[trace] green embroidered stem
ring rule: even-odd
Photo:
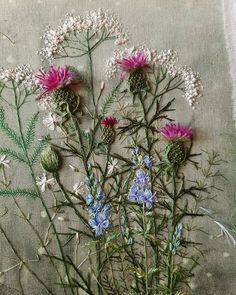
[[[149,268],[148,261],[148,255],[147,240],[147,236],[146,238],[147,232],[147,227],[146,229],[147,224],[145,208],[145,205],[143,204],[142,212],[143,216],[143,229],[144,247],[144,252],[145,270],[145,295],[149,295],[149,277],[148,272]]]
[[[29,171],[33,181],[33,183],[40,199],[48,218],[50,223],[52,224],[52,227],[55,234],[58,246],[63,262],[66,274],[67,275],[71,291],[73,295],[75,294],[73,289],[71,280],[69,274],[68,266],[66,262],[65,261],[65,256],[64,254],[62,245],[59,237],[54,223],[52,219],[46,203],[45,202],[38,187],[36,183],[36,179],[30,159],[26,146],[22,128],[19,106],[18,105],[16,88],[13,82],[14,96],[15,101],[16,113],[17,121],[19,129],[21,141],[22,141],[22,149],[25,155],[26,160],[28,164]]]
[[[176,169],[174,168],[173,167],[172,178],[173,192],[172,203],[170,221],[169,236],[167,250],[168,248],[168,267],[167,286],[169,293],[169,295],[173,295],[174,289],[173,279],[174,263],[174,254],[172,253],[172,249],[170,249],[170,244],[172,244],[175,231],[176,223],[175,218],[176,220],[176,189],[177,191],[176,184]]]

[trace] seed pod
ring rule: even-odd
[[[109,145],[111,145],[115,140],[116,133],[114,127],[110,125],[106,126],[104,126],[102,130],[102,134],[101,138],[103,143]]]
[[[179,165],[184,162],[184,161],[186,157],[186,150],[183,142],[181,141],[173,141],[168,144],[166,148],[166,157],[168,162],[173,165]]]
[[[55,106],[56,109],[62,112],[66,112],[68,107],[71,112],[74,112],[75,111],[77,107],[79,102],[78,97],[69,87],[65,86],[62,87],[58,88],[56,88],[52,93],[52,101]]]
[[[44,169],[49,172],[54,173],[58,171],[60,167],[61,161],[60,157],[57,151],[50,145],[49,145],[42,151],[41,156],[41,164]]]
[[[101,120],[102,130],[102,134],[101,139],[104,144],[110,145],[114,142],[116,135],[115,126],[117,123],[117,119],[114,117],[106,117]]]
[[[128,80],[129,88],[130,92],[134,93],[132,94],[138,93],[147,88],[147,85],[146,76],[141,68],[137,68],[130,72]]]

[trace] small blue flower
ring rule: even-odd
[[[93,199],[93,195],[90,193],[88,193],[85,198],[86,202],[86,206],[87,204],[88,206],[92,204],[90,203],[92,203],[94,198]]]
[[[94,215],[98,213],[101,209],[102,208],[102,204],[101,201],[94,201],[92,205],[88,208],[88,212],[90,215]]]
[[[144,166],[145,164],[146,168],[152,168],[153,162],[152,158],[148,155],[144,155],[143,158]]]
[[[154,196],[151,191],[152,190],[145,189],[147,190],[142,191],[142,194],[140,194],[139,201],[140,203],[145,204],[146,208],[151,209],[153,205],[153,204],[156,200],[155,194]]]
[[[140,171],[139,169],[136,173],[135,179],[134,177],[134,182],[141,186],[143,186],[147,185],[149,181],[149,177],[147,173],[145,171],[140,169]]]
[[[135,185],[131,186],[131,187],[129,191],[128,198],[128,200],[137,202],[139,198],[140,190],[140,188],[138,186]]]
[[[109,226],[109,219],[108,221],[105,215],[101,213],[97,213],[94,217],[89,220],[89,225],[94,229],[96,237],[97,236],[101,236],[104,229],[108,228]]]

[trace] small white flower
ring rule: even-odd
[[[53,131],[55,130],[60,133],[61,131],[62,133],[61,127],[58,125],[61,123],[62,119],[60,116],[54,113],[50,112],[43,120],[43,124],[48,127],[49,130]]]
[[[73,189],[74,194],[76,195],[84,193],[84,183],[82,182],[78,182],[74,184]]]
[[[112,174],[115,169],[119,169],[120,167],[118,166],[118,162],[120,162],[116,159],[111,159],[111,161],[108,165],[108,173],[107,171],[108,175]]]
[[[37,176],[36,183],[37,185],[41,187],[41,191],[44,192],[45,192],[46,188],[51,188],[51,186],[55,185],[56,182],[54,178],[48,179],[47,178],[46,173],[43,173],[43,175],[38,177]]]
[[[7,156],[6,155],[2,155],[2,157],[0,159],[0,167],[4,167],[9,168],[10,167],[9,163],[10,165],[10,160],[7,160]]]

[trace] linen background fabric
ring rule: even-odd
[[[236,206],[236,175],[235,171],[236,157],[236,134],[232,114],[232,95],[233,83],[230,74],[229,60],[227,54],[225,35],[226,32],[228,45],[231,35],[229,26],[223,27],[230,15],[224,7],[231,1],[210,0],[83,0],[0,0],[0,31],[10,37],[14,45],[4,35],[0,35],[0,56],[1,66],[8,67],[14,67],[19,64],[30,63],[35,69],[41,66],[40,58],[36,53],[42,46],[41,36],[47,24],[56,26],[66,13],[82,14],[86,11],[100,8],[112,10],[119,16],[121,21],[131,34],[133,44],[145,43],[151,47],[159,50],[169,48],[179,51],[180,63],[190,65],[200,73],[204,86],[204,94],[196,111],[192,111],[183,98],[179,97],[177,101],[177,117],[179,121],[192,124],[198,135],[196,139],[196,149],[217,149],[228,163],[224,164],[222,172],[228,180],[219,180],[218,186],[222,187],[225,191],[219,192],[218,203],[209,203],[209,207],[213,210],[219,219],[227,224],[231,222],[231,214]],[[236,249],[229,245],[224,237],[217,237],[220,229],[208,219],[204,219],[202,225],[207,234],[199,236],[204,245],[202,249],[205,256],[201,259],[202,263],[191,283],[194,294],[213,295],[236,295]],[[0,211],[4,211],[4,206],[10,208],[8,215],[0,220],[24,257],[30,259],[36,259],[35,251],[39,247],[32,237],[31,231],[23,221],[19,223],[18,213],[11,200],[2,198],[0,202]],[[39,202],[23,198],[20,202],[27,213],[32,213],[39,230],[45,228],[47,223],[40,215]],[[17,271],[12,271],[5,280],[0,281],[0,295],[19,294],[15,289],[17,285]],[[2,235],[0,235],[0,248],[1,252],[0,271],[9,267],[15,263],[12,252],[7,245]],[[44,291],[32,278],[28,271],[22,273],[26,295],[43,295]],[[102,78],[105,59],[111,56],[113,48],[111,44],[103,49],[96,69]],[[20,169],[10,169],[10,175],[22,183],[27,183],[27,175],[22,175]],[[54,280],[53,275],[49,277],[44,268],[39,269],[36,261],[32,268],[39,270],[39,274],[53,284]],[[37,109],[36,104],[31,104],[28,109],[28,114]],[[58,223],[58,227],[63,229],[64,223]],[[1,146],[6,143],[1,138]],[[12,113],[7,113],[9,119]]]

